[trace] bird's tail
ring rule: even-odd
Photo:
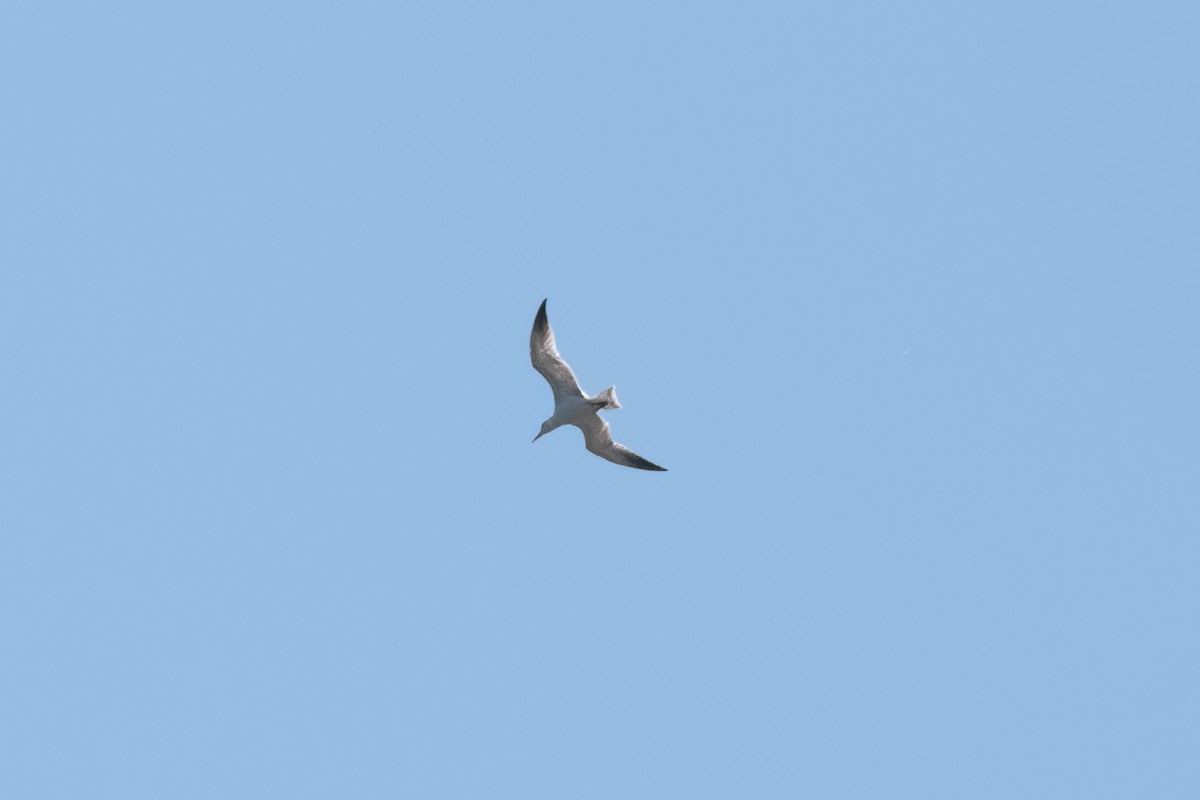
[[[590,398],[588,402],[598,410],[603,409],[617,409],[621,408],[615,392],[615,387],[609,387],[598,394],[594,397]]]

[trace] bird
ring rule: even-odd
[[[530,354],[533,367],[549,383],[553,393],[555,406],[553,415],[542,424],[541,430],[533,442],[562,425],[574,425],[583,432],[586,449],[596,455],[616,464],[648,471],[668,471],[613,441],[608,423],[597,414],[600,410],[621,408],[613,385],[591,398],[582,391],[570,367],[558,352],[554,335],[550,327],[544,298],[535,318],[530,339]]]

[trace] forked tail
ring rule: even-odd
[[[615,387],[609,387],[587,401],[598,410],[603,409],[617,409],[621,408],[615,392]]]

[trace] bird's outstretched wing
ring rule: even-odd
[[[554,336],[549,324],[546,309],[546,300],[543,300],[535,318],[530,339],[530,353],[532,365],[547,381],[551,386],[556,404],[567,397],[584,397],[569,366],[557,351]]]
[[[651,471],[668,471],[664,468],[656,465],[613,441],[607,422],[595,414],[589,414],[581,421],[573,423],[583,431],[587,450],[607,460],[620,465]]]

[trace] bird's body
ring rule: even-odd
[[[614,463],[639,469],[654,471],[667,471],[612,441],[607,423],[597,415],[600,410],[621,408],[615,393],[615,387],[610,387],[592,398],[581,390],[569,366],[557,351],[553,333],[549,326],[544,299],[535,318],[530,341],[531,361],[534,367],[549,383],[554,394],[555,406],[553,415],[543,423],[541,431],[534,440],[563,425],[574,425],[583,432],[586,448],[591,452]]]
[[[576,424],[584,420],[589,416],[594,416],[597,410],[595,406],[589,402],[589,398],[585,396],[580,398],[570,397],[564,398],[561,402],[556,403],[554,413],[548,421],[553,423],[555,428],[570,424]]]

